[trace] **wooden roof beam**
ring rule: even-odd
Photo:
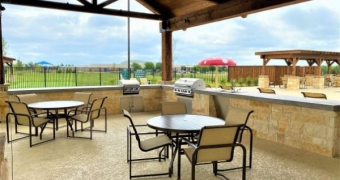
[[[161,20],[163,19],[160,15],[152,14],[137,12],[120,10],[110,9],[98,8],[98,6],[93,5],[89,6],[85,6],[66,3],[53,2],[49,1],[41,0],[9,0],[11,1],[5,0],[0,0],[1,3],[5,4],[18,5],[36,7],[54,9],[72,11],[87,13],[99,14],[103,15],[118,16],[136,18],[146,19],[153,20]]]
[[[86,0],[76,0],[85,6],[91,6],[93,5]]]
[[[98,5],[98,7],[102,8],[113,3],[117,1],[118,0],[107,0],[103,2]]]
[[[232,18],[241,16],[245,17],[249,14],[276,8],[308,1],[310,0],[232,0],[211,7],[181,16],[168,19],[170,26],[167,30],[169,31],[184,30],[188,28],[214,22]]]
[[[150,0],[145,0],[141,1],[137,0],[137,2],[141,4],[151,11],[155,14],[159,14],[166,19],[167,19],[175,17],[175,15],[167,8],[166,8],[159,3],[158,1]]]

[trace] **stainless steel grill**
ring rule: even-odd
[[[202,79],[194,78],[179,78],[174,84],[174,89],[173,91],[178,95],[184,96],[193,97],[194,93],[193,94],[193,89],[204,89],[205,87],[205,83]]]
[[[118,85],[123,87],[123,95],[135,94],[139,94],[140,88],[140,83],[136,80],[120,80],[118,84]]]

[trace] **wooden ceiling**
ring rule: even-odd
[[[60,1],[46,0],[0,0],[2,4],[8,4],[47,8],[71,11],[117,16],[155,20],[162,21],[160,30],[165,31],[185,30],[185,29],[214,22],[237,17],[246,17],[250,14],[303,2],[310,1],[308,0],[135,0],[139,3],[149,9],[152,13],[135,12],[118,9],[113,9],[107,8],[107,6],[118,1],[119,0],[78,0],[79,4],[61,3]]]

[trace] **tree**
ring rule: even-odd
[[[23,65],[22,61],[19,59],[18,59],[14,65],[14,68],[15,66],[17,70],[22,70],[24,66]]]
[[[145,69],[154,69],[155,67],[154,63],[152,62],[146,62],[144,63]]]
[[[3,55],[7,55],[7,51],[8,47],[7,43],[3,37],[2,39],[2,49]]]
[[[157,70],[161,70],[162,68],[162,63],[158,62],[157,64],[156,62],[156,68]]]
[[[132,66],[132,70],[133,68],[134,70],[137,69],[142,69],[141,65],[139,63],[133,62]]]

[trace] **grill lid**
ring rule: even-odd
[[[179,78],[174,84],[174,90],[173,90],[176,94],[181,95],[189,96],[193,96],[193,89],[204,89],[205,87],[205,83],[202,79],[194,78]]]
[[[140,85],[138,81],[134,79],[130,80],[120,80],[118,84],[118,85],[123,87],[123,95],[130,94],[139,94],[140,89]]]
[[[132,79],[130,80],[119,80],[118,85],[121,86],[139,86],[140,84],[136,79]]]

